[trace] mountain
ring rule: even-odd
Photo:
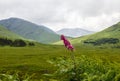
[[[19,35],[16,34],[4,27],[0,25],[0,38],[4,38],[13,39],[13,40],[16,39],[25,39]]]
[[[74,37],[78,37],[90,34],[95,33],[93,31],[89,31],[84,29],[78,28],[71,29],[69,28],[64,28],[66,29],[62,29],[56,32],[59,34],[64,34],[66,36]]]
[[[109,43],[114,44],[119,42],[120,44],[120,22],[118,22],[118,23],[112,26],[107,28],[107,29],[104,30],[91,35],[84,36],[71,40],[73,44],[74,42],[74,44],[81,43],[86,43],[90,44],[88,43],[95,44],[100,44]]]
[[[39,44],[38,43],[32,40],[24,38],[17,34],[11,31],[3,26],[0,25],[0,47],[3,46],[7,46],[18,47],[31,46],[35,46],[35,44]]]
[[[35,40],[42,43],[51,43],[59,40],[59,35],[58,35],[53,31],[46,27],[41,25],[37,25],[33,23],[22,19],[16,18],[10,18],[8,19],[0,20],[0,25],[2,25],[6,27],[8,29],[14,32],[15,33],[19,34],[20,35],[25,38]]]

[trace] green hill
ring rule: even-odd
[[[10,18],[8,19],[2,20],[1,19],[0,24],[4,26],[8,29],[16,33],[25,38],[34,40],[41,43],[51,43],[59,40],[59,35],[58,35],[53,31],[46,27],[41,25],[37,25],[28,21],[22,19],[16,18]]]
[[[118,41],[119,43],[120,37],[120,22],[102,31],[98,32],[94,34],[81,37],[71,40],[73,44],[74,42],[74,44],[81,43],[91,43],[100,42],[101,44],[107,42],[105,43],[110,43],[108,42],[114,43],[116,41],[117,42]]]
[[[120,22],[102,31],[92,34],[84,36],[77,38],[76,38],[69,40],[73,43],[71,44],[85,44],[83,43],[90,44],[99,44],[97,45],[108,43],[114,44],[119,42],[120,40]],[[59,41],[52,44],[58,44],[59,45],[63,44],[62,41]]]
[[[32,40],[24,38],[19,35],[18,35],[15,33],[9,30],[3,26],[0,26],[0,46],[10,46],[14,47],[12,46],[17,47],[30,46],[34,46],[35,44],[39,44],[38,43]]]
[[[24,39],[24,38],[14,33],[6,28],[2,26],[0,26],[0,38],[6,38],[14,40],[15,39]]]

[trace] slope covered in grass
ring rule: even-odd
[[[23,36],[18,35],[15,33],[2,26],[0,26],[0,46],[12,46],[19,47],[20,46],[21,47],[29,45],[30,46],[34,46],[35,44],[39,44],[34,41],[29,39],[28,39],[21,37]]]
[[[19,35],[16,34],[4,27],[0,25],[0,38],[4,38],[15,39],[25,39]]]
[[[73,39],[72,41],[71,39],[72,43],[77,44],[78,43],[82,43],[87,40],[88,41],[93,41],[106,38],[115,38],[120,40],[120,22],[116,24],[100,32],[98,32],[94,34],[81,37]]]
[[[51,43],[59,40],[59,34],[58,36],[55,32],[48,28],[42,25],[38,25],[22,19],[16,18],[11,18],[3,20],[2,21],[1,19],[0,24],[4,26],[8,29],[28,39],[30,39],[35,40],[42,43]]]

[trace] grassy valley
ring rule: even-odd
[[[48,63],[48,61],[54,58],[65,57],[70,59],[71,57],[71,52],[65,49],[64,46],[45,45],[44,45],[42,43],[41,45],[33,47],[4,47],[0,47],[0,65],[1,73],[6,73],[8,71],[13,72],[18,71],[22,72],[22,75],[26,75],[24,74],[27,73],[30,75],[35,74],[32,78],[33,78],[33,81],[39,81],[39,80],[44,78],[44,75],[42,74],[49,73],[53,73],[57,68],[52,65],[53,64]],[[108,48],[102,49],[104,48],[94,47],[89,45],[77,46],[75,44],[75,52],[72,53],[74,53],[76,57],[81,57],[82,55],[86,55],[86,56],[99,58],[104,59],[106,59],[113,62],[117,62],[119,63],[120,61],[119,56],[120,58],[119,49],[113,48]]]
[[[25,81],[23,80],[25,77],[26,81],[120,81],[120,69],[119,71],[120,65],[120,35],[120,23],[118,23],[100,32],[94,34],[81,37],[73,39],[69,38],[75,49],[74,52],[68,51],[63,45],[62,41],[60,41],[51,45],[49,44],[43,44],[32,41],[33,45],[34,46],[28,45],[32,42],[10,31],[2,26],[0,26],[0,38],[6,38],[13,41],[19,39],[23,40],[25,43],[29,44],[27,45],[22,47],[18,46],[12,46],[8,45],[4,46],[0,46],[0,80],[5,81],[11,81],[15,80],[20,81]],[[51,40],[51,39],[52,38],[48,37],[47,38]],[[96,46],[95,43],[99,43]],[[57,44],[61,44],[62,45],[57,45]],[[47,36],[47,34],[44,35]],[[11,43],[14,44],[13,42]]]

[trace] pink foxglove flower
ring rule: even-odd
[[[61,35],[61,40],[63,40],[64,46],[69,50],[73,51],[74,47],[72,45],[67,39],[64,35]]]

